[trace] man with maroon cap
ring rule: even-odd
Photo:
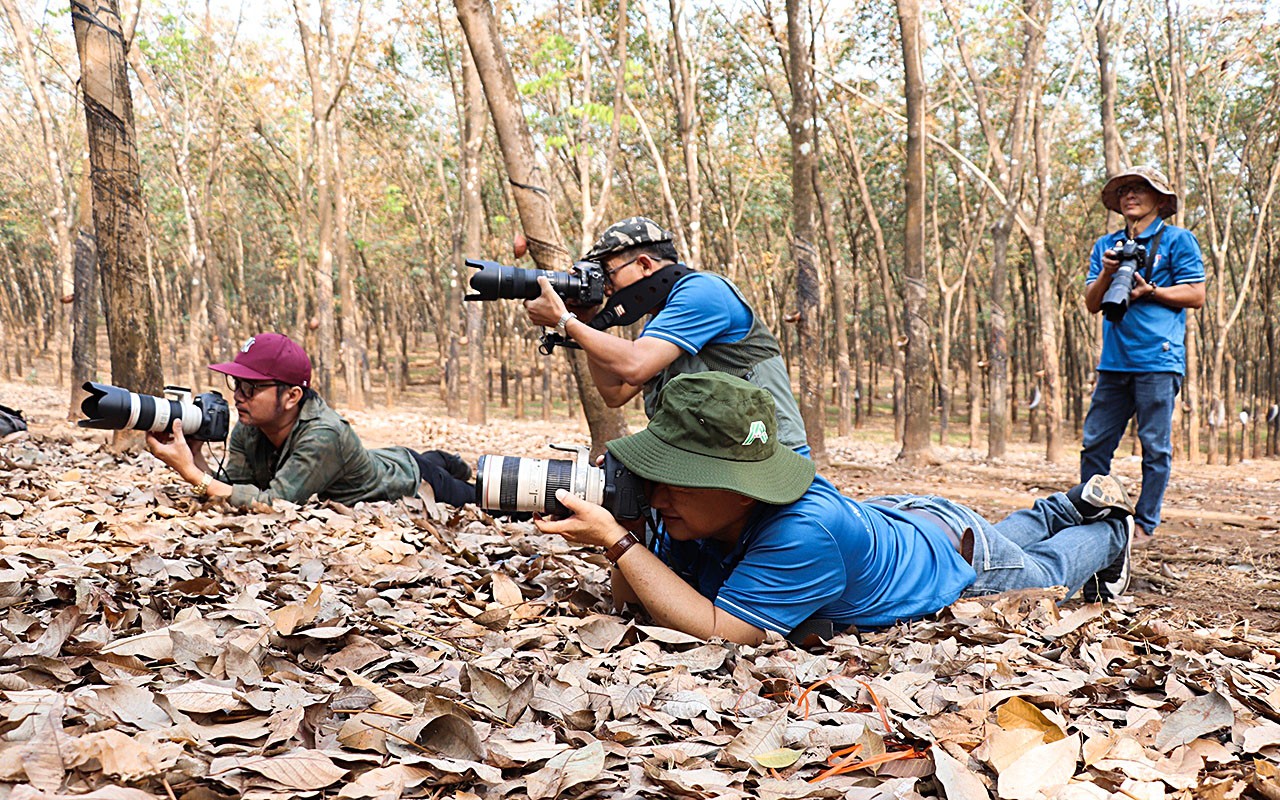
[[[392,500],[416,494],[421,480],[431,484],[436,500],[458,506],[474,501],[474,486],[466,482],[471,470],[457,455],[437,450],[419,453],[404,447],[365,449],[351,427],[310,387],[311,361],[299,345],[280,333],[263,333],[249,339],[231,362],[211,365],[209,369],[226,375],[240,421],[231,434],[227,460],[220,470],[211,473],[201,449],[192,450],[183,436],[180,421],[175,421],[172,435],[148,433],[147,449],[196,487],[195,494],[244,508],[269,504],[276,499],[302,504],[314,495],[346,504],[363,501]]]

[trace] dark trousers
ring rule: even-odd
[[[457,507],[476,502],[476,490],[474,484],[462,481],[451,475],[445,465],[446,454],[439,450],[433,450],[422,453],[410,450],[419,467],[421,479],[431,485],[436,500]]]

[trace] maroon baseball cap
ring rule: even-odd
[[[267,332],[249,338],[231,362],[209,365],[208,369],[238,378],[253,380],[274,380],[285,384],[308,387],[312,370],[311,360],[299,345],[284,334]]]

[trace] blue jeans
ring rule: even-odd
[[[946,521],[958,535],[973,530],[973,567],[977,575],[975,582],[965,591],[964,596],[984,595],[1019,589],[1066,586],[1069,596],[1079,590],[1086,580],[1113,562],[1125,547],[1127,531],[1123,521],[1109,519],[1084,525],[1080,513],[1062,492],[1036,501],[1032,508],[1016,511],[998,523],[992,524],[967,507],[941,497],[909,495],[875,498],[871,501],[900,508],[926,511]]]
[[[1139,439],[1142,446],[1142,486],[1134,516],[1135,522],[1152,535],[1160,522],[1160,512],[1171,469],[1172,453],[1172,417],[1177,396],[1181,388],[1182,376],[1172,372],[1138,373],[1098,371],[1096,387],[1084,422],[1080,469],[1082,482],[1095,475],[1109,473],[1112,457],[1124,434],[1130,420],[1136,413]]]

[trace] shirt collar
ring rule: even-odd
[[[1155,220],[1147,226],[1145,230],[1138,234],[1134,239],[1149,240],[1161,230],[1165,223],[1162,217],[1157,216]]]

